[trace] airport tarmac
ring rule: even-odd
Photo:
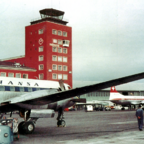
[[[138,130],[137,121],[135,115],[135,111],[118,111],[112,110],[114,111],[97,111],[91,112],[77,111],[73,111],[65,112],[65,115],[66,127],[57,127],[56,125],[57,121],[56,120],[57,114],[56,112],[55,118],[48,119],[44,118],[40,119],[37,121],[35,130],[33,134],[27,135],[20,135],[20,137],[19,141],[14,140],[13,144],[67,144],[103,144],[101,143],[108,144],[114,143],[119,144],[125,144],[129,143],[133,144],[138,143],[140,144],[144,142],[144,131],[140,131]]]

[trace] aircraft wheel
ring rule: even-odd
[[[33,122],[31,121],[27,121],[29,122],[25,122],[25,124],[24,124],[22,129],[23,129],[25,134],[32,134],[34,132],[35,126]]]
[[[66,122],[63,120],[58,120],[57,125],[59,127],[65,127],[66,126]]]
[[[125,110],[124,106],[122,109],[121,107],[121,110]]]

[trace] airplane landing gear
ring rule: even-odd
[[[61,107],[58,111],[58,115],[57,120],[58,120],[57,123],[57,127],[65,127],[66,125],[66,121],[65,123],[64,118],[63,113],[64,115],[63,110]]]
[[[26,134],[30,134],[34,132],[35,126],[33,122],[31,121],[26,121],[28,122],[22,121],[19,125],[18,127],[19,133]]]
[[[62,119],[60,120],[58,120],[57,125],[59,127],[66,127],[66,122]]]

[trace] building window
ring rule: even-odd
[[[67,57],[63,57],[63,62],[67,62]]]
[[[63,67],[63,71],[67,71],[67,66],[64,65]]]
[[[63,46],[65,47],[69,47],[70,41],[68,40],[63,40]]]
[[[59,53],[62,53],[62,48],[59,47],[58,50]]]
[[[40,46],[39,48],[39,52],[43,52],[43,46]]]
[[[57,70],[57,65],[53,64],[52,67],[53,70]]]
[[[28,74],[23,74],[23,78],[28,78]]]
[[[58,74],[58,79],[62,79],[62,74]]]
[[[44,65],[42,64],[39,65],[39,70],[43,70],[44,69]]]
[[[53,39],[53,43],[57,43],[57,39]]]
[[[8,73],[8,77],[14,77],[14,73]]]
[[[6,73],[3,72],[2,71],[0,76],[5,77],[6,77]]]
[[[57,56],[52,56],[52,61],[57,61]]]
[[[57,30],[53,29],[52,31],[52,35],[53,34],[57,35]]]
[[[43,29],[39,29],[38,32],[38,34],[43,34]]]
[[[39,61],[43,61],[44,60],[44,56],[39,56]]]
[[[63,48],[63,53],[67,54],[67,48]]]
[[[58,70],[61,71],[62,71],[62,65],[58,65]]]
[[[61,62],[62,62],[62,56],[58,56],[58,61]]]
[[[39,74],[39,79],[42,79],[40,80],[44,79],[44,74]]]
[[[57,52],[57,47],[52,47],[52,51],[55,52]]]
[[[57,74],[52,74],[52,79],[57,79]]]
[[[62,31],[58,31],[58,35],[61,36],[62,36]]]
[[[58,40],[58,44],[62,45],[63,41],[62,40]]]
[[[16,78],[21,78],[21,74],[20,73],[16,73]]]
[[[67,80],[68,78],[66,74],[63,74],[63,80]]]
[[[67,32],[63,32],[63,36],[66,37],[67,37]]]

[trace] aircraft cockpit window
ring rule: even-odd
[[[19,87],[20,92],[24,92],[24,87]]]
[[[4,86],[0,86],[0,91],[4,91],[5,89],[5,87]]]
[[[15,91],[15,87],[11,86],[10,89],[10,91]]]

